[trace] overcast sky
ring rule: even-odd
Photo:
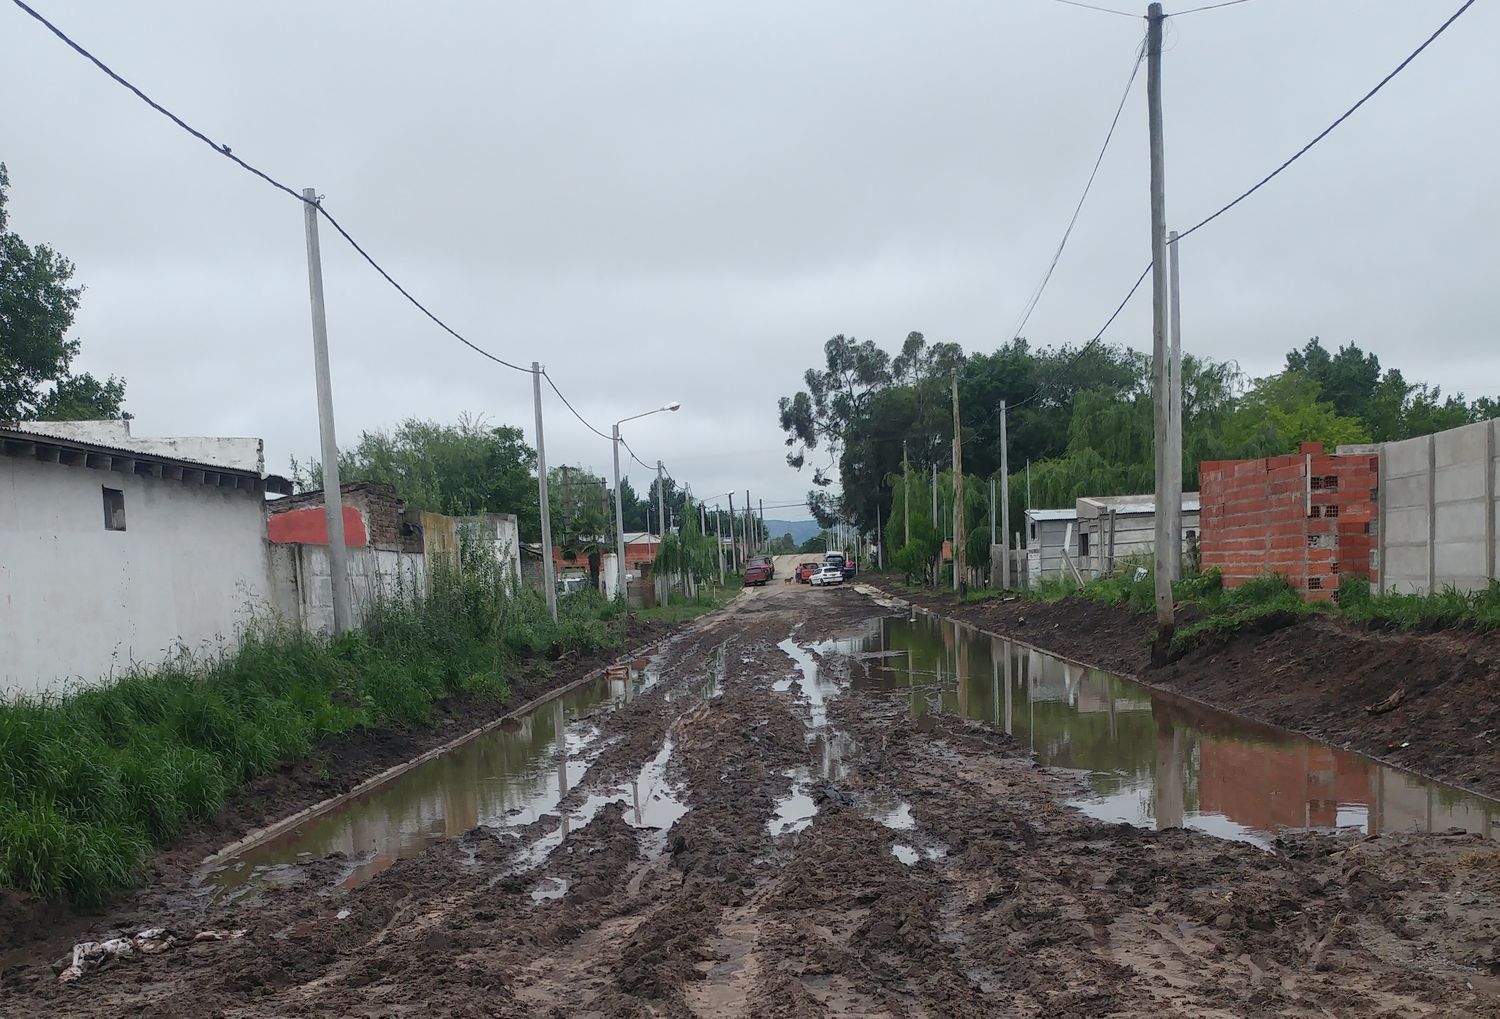
[[[808,479],[787,468],[775,409],[836,332],[896,348],[909,330],[984,352],[1002,343],[1062,234],[1134,61],[1144,22],[1048,2],[440,3],[32,0],[34,6],[159,101],[288,185],[318,187],[329,210],[423,301],[470,338],[511,361],[539,360],[597,427],[675,398],[684,408],[624,426],[634,449],[704,495],[748,488],[768,503],[800,499]],[[87,290],[76,326],[85,370],[125,376],[137,433],[263,436],[273,471],[318,450],[301,207],[167,123],[8,3],[0,6],[0,159],[11,171],[12,228],[73,258]],[[1480,2],[1359,113],[1266,189],[1183,245],[1183,347],[1265,374],[1306,337],[1357,343],[1413,376],[1473,395],[1500,395],[1500,209],[1494,190],[1500,116],[1500,3]],[[1270,171],[1385,75],[1459,5],[1363,0],[1258,0],[1168,21],[1164,76],[1168,223],[1184,229]],[[467,411],[533,431],[530,379],[481,359],[426,321],[324,227],[324,268],[338,432],[343,443],[412,415],[448,421]],[[1025,333],[1037,345],[1078,342],[1094,334],[1150,256],[1144,71],[1068,248]],[[547,405],[548,461],[609,469],[609,444],[587,433],[554,398]],[[1149,348],[1149,293],[1144,287],[1108,338]]]

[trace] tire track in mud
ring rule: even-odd
[[[879,610],[851,591],[756,590],[659,655],[655,684],[595,722],[601,734],[577,760],[589,767],[552,813],[523,828],[461,832],[352,889],[327,888],[341,861],[309,861],[291,885],[265,888],[253,901],[185,905],[167,926],[251,927],[241,940],[186,945],[60,986],[44,971],[0,989],[0,1013],[20,1019],[53,1015],[314,1016],[770,1017],[1187,1016],[1500,1016],[1500,986],[1482,961],[1500,928],[1500,848],[1471,837],[1296,838],[1272,853],[1182,830],[1150,831],[1095,822],[1062,804],[1078,787],[1074,776],[1034,768],[1028,753],[1000,731],[958,718],[912,710],[914,692],[866,690],[858,681],[865,660],[833,641],[857,635]],[[619,790],[645,774],[681,807],[666,830],[641,826],[652,810]],[[799,830],[772,831],[800,811]]]

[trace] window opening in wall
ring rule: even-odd
[[[117,531],[126,531],[126,521],[123,491],[104,487],[102,491],[103,499],[104,524],[106,530]]]
[[[1079,553],[1080,557],[1085,558],[1089,555],[1089,534],[1085,532],[1079,534]]]

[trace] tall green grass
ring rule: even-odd
[[[1340,586],[1340,608],[1345,617],[1352,621],[1383,629],[1424,631],[1459,628],[1490,632],[1500,629],[1500,582],[1491,581],[1487,587],[1464,592],[1450,586],[1439,592],[1425,595],[1372,592],[1369,583],[1361,578],[1345,577]]]
[[[170,841],[190,824],[207,820],[244,781],[306,756],[318,740],[352,730],[428,722],[435,702],[459,691],[502,700],[510,694],[509,677],[520,662],[557,651],[617,646],[623,637],[617,607],[589,591],[563,598],[554,624],[539,592],[517,589],[492,558],[466,548],[456,564],[433,563],[430,593],[377,603],[360,632],[329,641],[264,621],[246,633],[235,651],[204,661],[176,660],[159,668],[135,670],[111,685],[0,703],[0,886],[85,906],[99,905],[137,882],[152,847]]]

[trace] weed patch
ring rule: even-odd
[[[107,901],[137,881],[153,845],[167,843],[189,825],[210,818],[245,780],[306,757],[318,740],[354,729],[425,724],[435,702],[458,691],[503,701],[511,692],[509,677],[517,665],[555,649],[588,651],[620,645],[623,634],[618,608],[589,591],[562,599],[555,624],[538,592],[517,589],[493,558],[466,546],[455,563],[433,563],[430,591],[381,602],[367,616],[363,630],[330,641],[266,622],[246,632],[235,651],[206,661],[176,660],[156,669],[133,671],[111,685],[0,703],[0,886],[87,906]]]

